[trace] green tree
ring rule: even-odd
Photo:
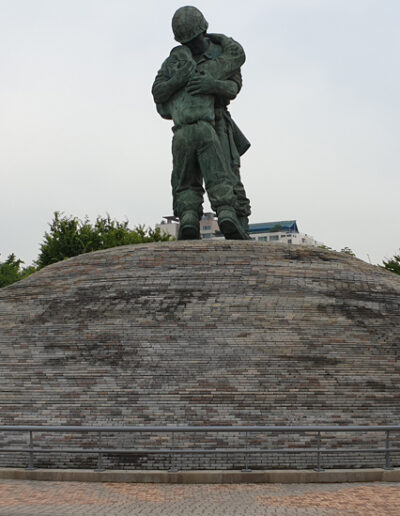
[[[0,262],[0,288],[9,285],[26,277],[33,273],[36,269],[33,265],[25,268],[21,268],[23,261],[16,258],[15,254],[10,254],[5,262]]]
[[[53,220],[50,225],[50,231],[45,233],[43,242],[40,247],[40,253],[36,262],[39,268],[75,256],[93,251],[124,245],[171,240],[171,236],[163,234],[158,230],[146,229],[142,226],[137,227],[133,230],[128,227],[128,221],[120,222],[113,220],[108,214],[105,218],[98,216],[93,226],[87,217],[83,221],[76,217],[68,217],[59,212],[55,212]]]
[[[387,261],[383,261],[383,267],[388,270],[397,274],[400,274],[400,254],[394,256],[389,260]]]

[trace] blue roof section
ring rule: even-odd
[[[249,224],[249,233],[254,234],[254,233],[277,232],[286,232],[299,233],[297,225],[296,220],[290,220],[288,221],[279,221]]]

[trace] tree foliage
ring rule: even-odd
[[[24,278],[33,273],[36,269],[33,265],[25,268],[21,268],[23,261],[16,258],[15,254],[10,254],[4,262],[0,262],[0,288],[11,284]]]
[[[162,234],[159,229],[146,229],[142,226],[138,226],[133,230],[128,228],[128,221],[121,222],[114,220],[108,215],[104,217],[98,216],[93,226],[87,217],[82,221],[76,217],[68,217],[59,212],[55,212],[53,221],[50,225],[50,231],[45,233],[43,242],[40,247],[40,253],[36,262],[39,268],[75,256],[93,251],[124,245],[171,240],[170,235]]]
[[[142,226],[138,226],[133,230],[128,227],[128,221],[121,222],[114,220],[108,215],[104,217],[98,216],[93,226],[87,217],[83,221],[73,216],[68,217],[60,212],[55,212],[53,220],[50,225],[50,230],[44,234],[44,240],[41,245],[39,256],[34,265],[22,268],[23,261],[19,259],[13,254],[9,255],[6,261],[0,263],[0,288],[9,285],[26,277],[44,266],[84,253],[124,245],[163,241],[168,241],[172,239],[170,235],[161,233],[159,228],[154,230],[150,228],[146,229]]]
[[[400,254],[393,256],[394,257],[387,261],[383,261],[383,267],[388,270],[394,273],[399,274],[400,274]]]

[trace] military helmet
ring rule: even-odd
[[[188,42],[207,30],[208,24],[203,15],[196,7],[190,6],[185,6],[178,9],[175,13],[172,19],[172,27],[175,38],[175,40],[182,44]]]

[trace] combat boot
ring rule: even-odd
[[[192,210],[187,211],[183,212],[180,218],[180,226],[178,236],[178,240],[187,240],[200,239],[200,225],[198,215],[196,211]]]
[[[251,240],[251,238],[249,235],[249,219],[247,216],[243,216],[238,218],[239,221],[243,231],[246,235],[246,239]]]
[[[230,206],[221,206],[217,211],[219,228],[224,235],[227,240],[248,240],[249,238],[244,230],[241,225],[234,209]]]

